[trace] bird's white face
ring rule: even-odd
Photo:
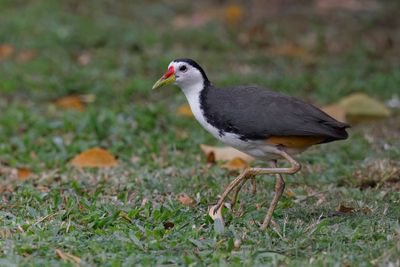
[[[168,71],[154,84],[153,89],[154,89],[170,84],[174,84],[178,86],[185,91],[185,90],[189,90],[193,87],[203,87],[204,80],[201,72],[190,64],[184,61],[172,61],[168,66]]]
[[[198,84],[203,84],[203,78],[201,72],[197,69],[189,64],[185,62],[177,61],[179,62],[173,61],[169,64],[168,68],[169,68],[173,67],[174,71],[175,79],[175,84],[181,88],[184,89],[191,87]]]

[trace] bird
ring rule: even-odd
[[[225,200],[231,192],[235,189],[234,204],[241,187],[250,179],[255,180],[255,176],[266,174],[275,174],[275,193],[260,228],[265,231],[271,221],[273,213],[284,191],[285,183],[282,174],[293,175],[301,169],[301,164],[293,157],[312,146],[339,140],[344,140],[348,138],[348,134],[346,130],[350,125],[335,119],[318,108],[297,98],[258,86],[248,86],[240,85],[217,88],[209,79],[202,67],[194,59],[182,58],[171,61],[165,74],[154,84],[152,90],[172,84],[177,85],[185,95],[194,116],[200,125],[220,141],[245,153],[257,159],[271,163],[271,167],[249,167],[245,169],[233,180],[227,186],[216,204],[211,207],[209,213],[212,217],[221,212]],[[290,163],[290,167],[278,167],[277,162],[280,158]],[[256,186],[253,182],[253,192]]]

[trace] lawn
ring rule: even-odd
[[[189,1],[63,1],[37,0],[23,1],[1,0],[0,8],[0,266],[162,266],[166,265],[217,266],[221,265],[238,266],[400,266],[400,111],[394,107],[389,118],[353,124],[348,140],[315,147],[297,157],[303,165],[302,171],[293,176],[286,176],[286,191],[274,214],[274,226],[262,232],[259,227],[273,194],[274,178],[267,176],[258,178],[258,193],[252,197],[250,187],[245,188],[239,201],[240,215],[223,210],[226,224],[223,232],[206,213],[210,204],[214,204],[223,189],[238,173],[209,162],[199,148],[200,144],[221,145],[192,118],[180,115],[177,109],[187,102],[182,93],[174,87],[151,91],[152,84],[164,73],[171,59],[185,57],[196,59],[205,69],[213,83],[220,86],[234,84],[259,84],[303,99],[320,106],[331,104],[354,92],[362,92],[383,103],[399,96],[400,74],[400,18],[396,12],[400,7],[396,1],[371,1],[362,6],[322,6],[323,0],[280,4],[277,0],[261,8],[243,1],[238,6],[226,1],[205,1],[194,4]],[[118,166],[113,168],[75,168],[69,163],[77,154],[94,147],[102,147],[117,157]],[[83,96],[85,101],[79,110],[59,107],[56,101],[66,96]],[[194,201],[190,206],[182,202],[182,194]]]

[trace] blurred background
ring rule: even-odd
[[[78,152],[94,146],[106,147],[128,163],[134,153],[139,154],[139,162],[146,163],[151,159],[151,153],[160,154],[162,150],[168,151],[189,149],[191,143],[216,143],[190,119],[183,119],[185,98],[175,87],[151,92],[151,85],[164,73],[169,62],[175,58],[186,57],[195,59],[203,66],[211,80],[218,86],[237,84],[257,84],[299,97],[320,106],[329,106],[340,101],[356,91],[364,93],[384,106],[378,107],[378,116],[391,117],[380,131],[395,136],[398,132],[398,116],[389,115],[388,106],[398,107],[400,76],[400,30],[399,1],[351,0],[334,0],[294,1],[290,0],[254,1],[101,1],[1,0],[0,5],[0,113],[0,160],[9,165],[27,165],[33,168],[63,166]],[[361,113],[371,107],[368,102],[361,105]],[[342,112],[334,106],[339,118],[344,119]],[[191,132],[179,134],[180,130]]]
[[[114,266],[148,265],[153,266],[179,265],[296,266],[399,266],[400,116],[400,0],[281,0],[215,1],[47,0],[0,0],[0,266],[30,265],[51,266],[63,265]],[[214,85],[256,84],[298,97],[321,107],[335,117],[352,123],[349,140],[314,147],[297,157],[304,167],[298,174],[285,177],[286,190],[274,214],[275,224],[265,232],[261,232],[257,223],[263,219],[266,207],[273,194],[274,182],[270,176],[257,177],[258,193],[253,197],[246,186],[242,191],[240,205],[233,215],[226,209],[226,229],[222,234],[208,216],[206,211],[223,189],[247,164],[266,164],[235,160],[222,163],[214,146],[222,146],[195,121],[180,90],[172,86],[153,91],[151,87],[167,69],[169,62],[184,56],[199,62]]]

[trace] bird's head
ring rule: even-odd
[[[156,89],[170,84],[174,84],[178,86],[184,90],[192,87],[193,86],[203,86],[210,83],[204,71],[194,60],[188,59],[174,59],[168,66],[168,71],[154,84],[152,89]]]

